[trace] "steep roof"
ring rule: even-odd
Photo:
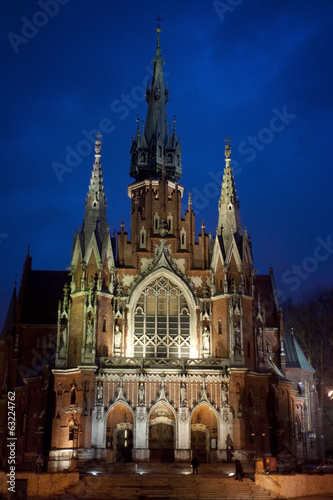
[[[6,318],[0,337],[0,341],[1,340],[5,339],[6,335],[13,332],[14,328],[15,317],[16,307],[17,300],[16,285],[15,285],[11,299]]]
[[[293,332],[285,332],[283,339],[284,348],[286,356],[286,368],[298,368],[307,370],[311,371],[315,371],[313,367],[309,363],[294,335]]]
[[[261,306],[262,306],[265,312],[266,327],[273,328],[279,327],[279,321],[277,305],[276,298],[276,292],[274,284],[274,280],[271,279],[271,274],[267,275],[254,275],[255,298],[257,298],[259,292]]]
[[[28,275],[25,292],[22,298],[21,323],[36,324],[57,324],[58,304],[63,296],[63,290],[65,283],[69,281],[68,271],[47,271],[31,270]]]

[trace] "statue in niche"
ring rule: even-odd
[[[86,340],[86,345],[90,348],[91,348],[93,340],[93,324],[91,319],[89,319],[87,327]]]
[[[114,345],[116,349],[120,349],[121,348],[122,340],[122,335],[121,331],[119,327],[120,326],[116,324],[115,326],[114,339]]]
[[[67,346],[67,339],[68,335],[67,330],[67,323],[66,323],[61,333],[60,340],[60,344],[61,348],[66,348]]]
[[[228,397],[227,386],[223,384],[221,390],[222,388],[221,395],[222,403],[222,407],[224,407],[228,405]]]
[[[234,351],[236,361],[241,359],[241,346],[240,329],[238,325],[234,325]]]
[[[262,353],[263,351],[263,332],[261,327],[257,329],[257,347],[259,352]]]
[[[145,402],[145,392],[144,383],[140,381],[138,394],[139,400],[139,404],[140,406],[144,406]]]
[[[99,401],[99,402],[103,400],[103,385],[100,381],[100,383],[98,383],[97,388],[97,401]]]
[[[207,326],[205,326],[203,330],[202,339],[203,350],[206,354],[207,353],[209,352],[210,342],[209,334],[209,330]]]
[[[187,404],[187,395],[186,384],[182,383],[180,389],[180,405],[182,406],[186,406]]]

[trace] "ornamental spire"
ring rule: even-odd
[[[234,179],[231,164],[231,148],[229,142],[230,142],[229,138],[226,139],[225,154],[225,166],[222,184],[221,194],[218,207],[219,211],[219,216],[217,230],[217,235],[222,234],[225,241],[230,241],[233,234],[237,233],[242,236],[243,232],[240,217],[238,196],[237,197]]]
[[[161,55],[161,45],[160,38],[161,30],[160,25],[161,17],[156,18],[158,25],[156,29],[157,35],[157,40],[155,52],[155,56],[152,60],[153,72],[151,86],[147,84],[146,95],[146,101],[148,104],[145,126],[142,134],[137,135],[132,144],[131,152],[131,158],[130,175],[137,180],[153,178],[161,178],[164,158],[166,158],[166,176],[174,181],[182,177],[181,162],[181,154],[180,141],[176,138],[175,121],[173,132],[169,130],[167,117],[166,104],[169,100],[169,94],[168,85],[165,86],[164,82],[163,67],[165,62]]]
[[[108,230],[106,211],[107,202],[104,190],[104,184],[102,170],[102,166],[100,162],[101,156],[101,133],[96,135],[97,139],[95,142],[95,160],[90,181],[89,190],[86,199],[86,205],[84,219],[81,234],[84,234],[84,249],[86,250],[92,235],[94,232],[99,248],[101,247],[103,236]]]
[[[153,72],[151,88],[149,95],[147,115],[146,118],[145,137],[148,144],[151,144],[154,134],[160,133],[164,144],[166,144],[168,140],[168,123],[167,118],[165,92],[163,72],[163,67],[165,63],[164,59],[161,56],[160,35],[161,31],[160,24],[161,19],[157,17],[158,27],[156,28],[157,36],[157,43],[155,51],[155,57],[152,61],[153,67]]]

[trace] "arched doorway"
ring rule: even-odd
[[[106,426],[106,434],[107,462],[128,462],[132,460],[133,438],[133,426],[134,422],[132,413],[127,406],[121,403],[117,403],[110,411],[107,417]]]
[[[116,437],[116,462],[129,462],[132,460],[133,438],[133,434],[132,429],[128,428],[119,428],[118,424],[116,434],[115,439]]]
[[[151,413],[149,424],[149,440],[150,460],[165,461],[174,461],[175,435],[175,421],[174,416],[170,409],[165,405],[161,404]]]
[[[207,462],[206,443],[206,429],[200,429],[196,428],[191,430],[191,443],[192,457],[196,456],[198,459],[200,463],[205,463]]]
[[[194,410],[191,419],[191,442],[192,458],[195,454],[201,463],[211,463],[217,461],[217,441],[218,437],[217,422],[217,418],[213,409],[207,404],[202,404]]]

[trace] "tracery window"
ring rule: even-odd
[[[189,357],[190,351],[190,315],[188,306],[182,290],[176,285],[168,279],[162,276],[156,279],[145,288],[141,294],[135,308],[134,319],[134,355],[141,357],[170,357],[172,358]]]

